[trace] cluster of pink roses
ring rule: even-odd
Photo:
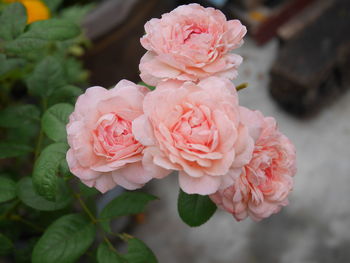
[[[118,185],[130,190],[140,188],[153,178],[162,179],[173,170],[179,171],[179,184],[182,190],[189,194],[209,195],[216,204],[231,213],[238,220],[242,220],[249,216],[255,220],[260,220],[277,212],[288,202],[287,197],[293,186],[293,177],[296,171],[295,164],[295,150],[289,139],[278,131],[275,120],[270,117],[264,117],[259,111],[252,111],[239,105],[238,96],[234,85],[231,80],[237,76],[237,68],[242,61],[241,56],[229,52],[242,44],[246,29],[238,20],[227,21],[221,12],[212,8],[204,8],[197,4],[181,6],[157,19],[150,20],[145,26],[146,33],[141,40],[141,44],[148,50],[141,60],[140,64],[141,78],[145,83],[156,87],[154,91],[149,91],[146,87],[123,80],[110,90],[99,87],[90,88],[78,98],[67,128],[68,140],[70,148],[67,154],[67,159],[71,172],[78,177],[83,183],[104,193]]]

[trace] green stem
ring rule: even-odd
[[[81,197],[80,194],[74,193],[74,195],[85,212],[88,216],[94,225],[95,224],[98,222],[98,220],[93,214],[87,206],[84,201]],[[106,243],[107,243],[108,247],[116,253],[119,254],[117,250],[116,250],[111,242],[108,238],[104,232],[103,234],[103,238]],[[103,232],[105,231],[101,228],[101,229]]]
[[[240,85],[236,86],[236,90],[239,91],[248,87],[248,83],[241,83]]]
[[[39,134],[35,150],[35,161],[39,156],[41,151],[42,143],[44,136],[44,134],[41,126],[40,129]],[[46,98],[43,98],[42,103],[43,112],[44,114],[47,108],[47,105],[48,103]]]
[[[41,147],[43,139],[44,133],[43,135],[43,131],[40,127],[40,130],[36,146],[35,151],[35,160],[37,159],[41,151]]]
[[[97,223],[97,219],[95,217],[89,209],[81,197],[80,194],[74,193],[74,195],[85,212],[91,220],[93,224],[96,224]]]
[[[28,226],[39,232],[44,232],[44,229],[25,219],[18,215],[14,215],[10,216],[10,218],[11,220],[20,222],[27,225]]]
[[[6,212],[5,212],[3,217],[5,218],[9,217],[12,212],[18,207],[21,202],[20,200],[16,200],[12,205],[12,206],[8,208]]]
[[[47,109],[48,103],[47,98],[43,98],[42,103],[43,109],[43,111],[44,113]]]
[[[110,240],[108,239],[106,235],[103,236],[105,242],[106,242],[109,248],[117,254],[119,254],[119,253],[114,247]]]
[[[127,241],[134,238],[132,235],[125,233],[121,233],[123,234],[118,233],[117,236],[122,240],[125,242],[129,242]]]

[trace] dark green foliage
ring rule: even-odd
[[[209,220],[215,212],[217,208],[215,204],[211,201],[209,197],[196,194],[188,194],[180,190],[178,200],[178,211],[181,218],[186,224],[192,227],[200,226]]]
[[[81,215],[77,214],[69,214],[60,218],[51,224],[36,244],[33,251],[32,258],[32,263],[67,263],[74,262],[90,247],[94,240],[96,230],[94,225]]]

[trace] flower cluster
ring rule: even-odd
[[[260,220],[277,212],[288,203],[287,197],[293,186],[293,177],[296,171],[295,162],[295,150],[288,138],[278,131],[275,120],[271,117],[265,117],[258,111],[252,111],[239,105],[238,95],[235,87],[231,80],[237,76],[237,67],[242,63],[242,57],[231,52],[242,44],[246,29],[238,20],[227,21],[221,12],[212,8],[204,8],[197,4],[181,6],[157,19],[153,19],[146,23],[145,28],[146,33],[141,39],[141,43],[147,50],[140,63],[141,78],[148,85],[155,86],[155,90],[151,91],[144,87],[125,80],[120,81],[115,87],[109,90],[99,87],[92,87],[79,97],[67,127],[68,140],[70,148],[67,154],[67,159],[71,172],[87,185],[96,188],[103,193],[119,185],[129,190],[138,189],[153,178],[162,179],[174,170],[178,171],[180,189],[189,194],[209,195],[216,204],[229,212],[238,220],[242,220],[249,216],[254,220]]]

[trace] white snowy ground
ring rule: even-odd
[[[238,223],[228,214],[219,210],[210,221],[198,228],[191,228],[182,223],[177,213],[177,204],[178,184],[176,176],[170,176],[165,179],[153,181],[149,185],[149,190],[161,199],[152,203],[147,211],[145,222],[137,227],[134,235],[144,240],[154,251],[161,263],[301,263],[311,263],[350,262],[350,91],[335,103],[322,111],[318,116],[308,120],[300,120],[283,112],[268,95],[269,69],[277,51],[277,42],[273,41],[262,47],[258,47],[248,38],[245,43],[238,51],[245,59],[239,71],[239,79],[234,83],[249,82],[249,87],[239,93],[241,105],[262,111],[264,115],[273,116],[277,119],[280,129],[295,143],[297,151],[298,172],[295,178],[295,188],[290,197],[290,205],[284,208],[282,212],[259,223],[248,220]]]

